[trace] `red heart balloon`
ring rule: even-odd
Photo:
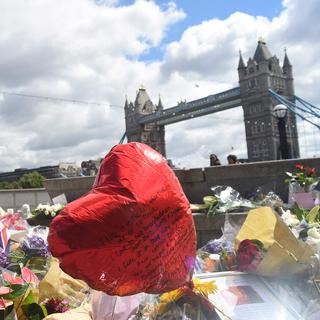
[[[72,277],[86,281],[91,287],[111,295],[131,295],[139,292],[160,293],[175,289],[188,283],[191,279],[196,247],[196,235],[189,203],[183,192],[178,180],[164,158],[149,146],[139,143],[116,145],[104,159],[92,190],[87,194],[67,205],[63,210],[51,223],[48,240],[51,253],[60,259],[60,267]]]

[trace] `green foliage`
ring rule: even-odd
[[[45,318],[48,314],[46,309],[45,306],[36,303],[35,299],[31,291],[30,291],[28,295],[24,300],[22,305],[22,309],[25,317],[29,320],[40,320]]]
[[[17,183],[15,182],[11,183],[4,181],[2,182],[0,182],[0,189],[17,189],[19,188]]]
[[[215,196],[205,196],[203,199],[203,201],[208,211],[207,212],[208,214],[212,214],[214,213],[214,209],[217,205],[219,201],[217,197]]]
[[[6,299],[10,300],[14,300],[16,298],[22,296],[20,295],[24,295],[28,288],[28,286],[24,285],[11,284],[10,287],[12,290],[12,292],[8,294],[3,296]]]
[[[306,214],[306,210],[305,210],[302,208],[295,202],[292,209],[293,209],[293,211],[299,221],[302,221]]]
[[[309,223],[315,223],[320,221],[320,206],[316,206],[310,210],[308,214],[307,212],[306,219],[308,222]]]
[[[26,174],[19,178],[18,183],[20,187],[24,189],[29,188],[42,188],[43,186],[43,182],[45,179],[42,175],[37,172],[32,172],[27,174]]]
[[[299,221],[306,220],[309,224],[318,223],[320,222],[320,206],[316,206],[310,210],[301,208],[296,202],[295,202],[293,206],[293,211]]]
[[[11,183],[7,182],[0,182],[0,189],[21,189],[38,188],[42,188],[43,186],[43,182],[45,179],[42,175],[35,171],[35,172],[28,173],[20,177],[19,180]]]

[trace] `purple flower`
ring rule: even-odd
[[[22,246],[23,251],[27,254],[35,256],[46,256],[49,254],[48,251],[48,246],[46,241],[42,238],[38,236],[34,235],[30,236],[27,236],[24,240]]]
[[[222,239],[214,239],[216,240],[211,240],[201,249],[204,251],[214,254],[220,254],[223,248],[225,248],[227,252],[231,250],[231,244]]]
[[[42,305],[44,305],[48,313],[48,314],[59,313],[63,313],[69,310],[70,309],[69,302],[66,300],[59,298],[47,298],[49,299],[45,299],[42,303]]]
[[[2,248],[0,248],[0,267],[5,268],[9,265],[9,260]]]

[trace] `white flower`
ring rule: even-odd
[[[291,212],[289,210],[285,211],[283,209],[283,213],[281,217],[287,226],[295,226],[299,224],[300,222],[296,217],[295,215],[291,214]]]
[[[51,216],[52,218],[56,216],[56,213],[55,212],[51,212]]]
[[[320,253],[320,239],[316,239],[311,237],[308,237],[306,240],[306,242],[316,253]]]
[[[307,232],[308,236],[316,239],[320,239],[320,232],[314,227],[310,229]]]
[[[47,210],[45,210],[44,213],[45,215],[49,215],[49,211]]]

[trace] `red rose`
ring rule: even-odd
[[[237,255],[237,262],[239,265],[243,265],[250,264],[252,260],[253,260],[251,255],[248,253],[242,253]]]
[[[316,169],[314,168],[306,168],[307,173],[310,175],[314,175],[316,173]]]
[[[295,166],[297,169],[302,171],[304,169],[303,165],[299,164],[296,164]]]
[[[262,251],[263,253],[263,248],[261,244],[259,245],[256,240],[249,240],[247,239],[240,242],[236,258],[238,266],[240,271],[249,272],[254,272],[263,258]]]

